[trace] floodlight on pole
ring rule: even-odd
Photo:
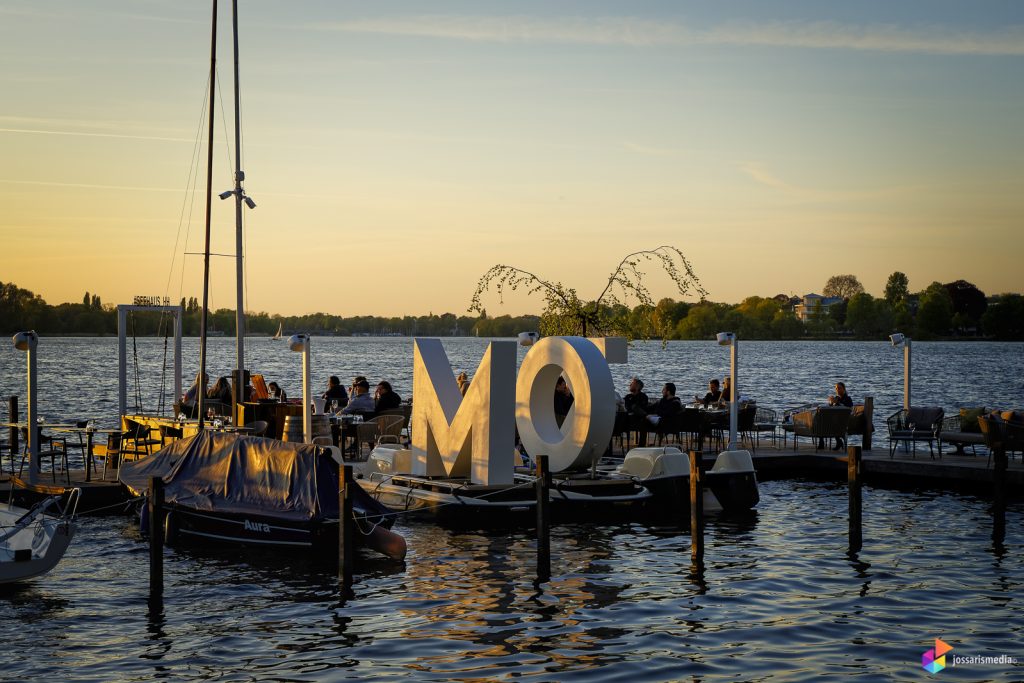
[[[897,348],[902,347],[904,351],[904,409],[909,410],[911,405],[911,371],[912,339],[899,332],[890,335],[889,339],[893,346]]]
[[[738,342],[736,334],[732,332],[721,332],[716,335],[717,344],[730,347],[730,388],[729,441],[726,450],[734,450],[737,446],[738,420],[738,379],[737,375],[738,355]]]
[[[36,351],[38,344],[38,336],[33,330],[16,333],[12,338],[14,349],[27,352],[27,388],[28,398],[26,420],[26,434],[30,456],[29,481],[34,480],[40,467],[39,429],[37,425],[37,366]]]
[[[305,443],[312,443],[312,402],[310,380],[310,336],[306,334],[294,334],[289,339],[289,347],[292,352],[302,353],[303,370],[302,374],[303,390],[303,438]]]

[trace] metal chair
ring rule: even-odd
[[[244,427],[252,430],[252,435],[257,436],[263,436],[268,428],[268,421],[257,420],[245,424]]]
[[[916,443],[920,441],[928,443],[931,457],[935,458],[934,442],[939,439],[944,415],[944,409],[940,407],[912,407],[908,410],[903,408],[887,418],[887,424],[889,433],[890,457],[892,459],[899,444],[903,443],[905,450],[909,444],[916,459]],[[940,460],[942,455],[940,447],[939,454]]]
[[[53,482],[57,480],[56,456],[61,455],[61,470],[65,475],[66,483],[71,484],[70,471],[67,455],[67,445],[65,437],[50,437],[42,434],[42,427],[36,426],[36,433],[39,444],[40,472],[43,458],[49,456],[51,465],[51,471]],[[18,472],[19,477],[23,476],[24,466],[29,454],[28,427],[20,427],[21,435],[24,442],[22,457]]]

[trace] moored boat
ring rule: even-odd
[[[675,506],[689,499],[689,457],[675,446],[635,448],[630,450],[620,465],[613,470],[603,470],[608,477],[635,479],[649,489],[654,496],[653,504],[660,507]],[[706,512],[739,512],[752,509],[760,500],[752,458],[747,450],[723,451],[718,455],[712,468],[703,472],[702,483],[704,490],[704,508]]]
[[[184,544],[201,545],[226,543],[286,550],[305,549],[315,552],[336,547],[338,540],[339,508],[339,467],[329,450],[313,445],[257,437],[205,431],[172,443],[149,458],[123,465],[118,478],[136,495],[148,495],[150,477],[161,477],[164,482],[165,533],[168,545]],[[354,536],[367,547],[394,559],[404,559],[406,548],[404,539],[390,530],[394,519],[389,510],[353,486],[353,521],[360,532]]]
[[[410,474],[412,451],[382,443],[376,447],[366,462],[353,463],[357,482],[374,499],[394,511],[428,513],[450,522],[462,524],[484,524],[534,511],[536,504],[536,477],[521,468],[515,473],[512,483],[507,485],[475,484],[465,478],[419,476]],[[561,474],[552,479],[549,495],[553,517],[560,518],[597,517],[607,514],[618,516],[640,507],[651,499],[652,495],[643,485],[629,478],[591,477],[583,473],[576,475]]]
[[[0,506],[0,585],[14,584],[35,578],[52,570],[63,557],[75,533],[73,520],[79,493],[75,488],[61,511],[61,496],[54,496],[41,501],[28,510],[10,505]]]

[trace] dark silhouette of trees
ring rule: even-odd
[[[847,299],[858,293],[864,292],[864,288],[856,276],[851,274],[831,276],[828,280],[823,291],[824,296],[829,297],[841,297]]]

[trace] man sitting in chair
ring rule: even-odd
[[[342,414],[349,414],[372,415],[376,409],[374,399],[369,393],[369,382],[364,379],[357,382],[353,385],[353,394],[347,405],[341,411]]]

